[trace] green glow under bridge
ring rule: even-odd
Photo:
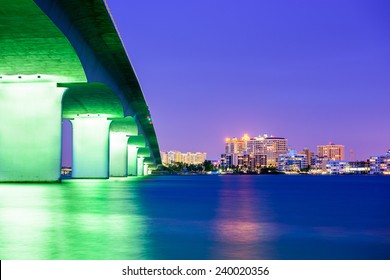
[[[73,176],[77,178],[106,178],[112,176],[142,175],[162,164],[159,148],[150,113],[139,83],[108,10],[103,0],[0,0],[0,98],[0,181],[56,181],[60,179],[61,159],[61,124],[63,119],[68,119],[72,122],[73,136]]]

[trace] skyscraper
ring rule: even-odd
[[[233,154],[241,154],[245,153],[251,155],[264,155],[266,159],[266,164],[269,166],[276,166],[278,157],[281,154],[285,154],[287,151],[287,139],[280,137],[276,137],[265,135],[253,138],[251,138],[246,134],[239,140],[236,138],[227,138],[225,144],[225,151],[226,155]],[[232,158],[235,159],[234,155]]]
[[[342,145],[338,145],[331,143],[327,145],[321,145],[317,146],[318,156],[322,158],[325,157],[326,157],[330,160],[344,160],[344,146]]]
[[[228,154],[232,154],[241,153],[244,151],[246,151],[246,145],[245,136],[240,140],[235,137],[233,138],[226,138],[225,143],[225,153]]]

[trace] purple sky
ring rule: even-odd
[[[161,150],[199,151],[207,152],[209,158],[217,158],[224,149],[224,137],[241,137],[244,132],[254,136],[265,133],[287,138],[292,148],[299,150],[306,146],[314,150],[317,145],[332,142],[345,145],[348,160],[350,148],[354,150],[356,159],[365,159],[372,155],[385,153],[390,147],[390,94],[390,2],[370,0],[276,1],[254,0],[171,0],[137,1],[107,0],[108,4],[138,77],[151,112]]]

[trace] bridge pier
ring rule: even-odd
[[[128,145],[128,176],[136,176],[137,174],[137,155],[138,147],[132,145]]]
[[[138,174],[137,169],[138,171],[138,164],[137,160],[138,156],[138,149],[144,147],[145,147],[145,139],[143,135],[139,135],[137,136],[130,136],[128,142],[128,175],[131,176],[137,176]]]
[[[110,176],[117,177],[126,177],[128,174],[128,145],[129,137],[138,135],[138,127],[134,119],[130,116],[126,116],[125,118],[113,120],[110,126]]]
[[[109,178],[109,128],[111,121],[106,118],[76,118],[71,120],[73,131],[72,177],[75,178]]]
[[[148,165],[149,167],[149,165],[145,163],[144,164],[144,171],[143,172],[144,176],[150,175],[149,174]]]
[[[150,148],[148,147],[142,147],[138,149],[137,154],[137,176],[144,176],[145,174],[145,159],[146,157],[150,157]]]
[[[66,88],[62,103],[63,105],[63,118],[70,119],[73,130],[73,142],[72,177],[77,178],[109,178],[109,130],[112,119],[123,118],[123,108],[120,101],[111,88],[102,83],[95,82],[93,83],[64,83],[59,85]]]
[[[138,157],[137,160],[137,176],[143,176],[144,174],[144,157],[140,156],[142,157]]]
[[[112,169],[112,176],[127,176],[128,161],[126,140],[118,140],[120,152],[112,154],[112,164],[110,168],[109,139],[109,120],[125,119],[125,116],[134,116],[137,127],[137,131],[145,135],[146,141],[151,147],[155,164],[161,163],[158,144],[149,110],[139,83],[108,9],[106,1],[87,0],[83,1],[69,0],[19,0],[15,1],[3,1],[0,7],[1,45],[0,82],[0,182],[14,182],[59,181],[61,177],[61,149],[62,119],[70,119],[73,127],[73,178],[108,178]],[[134,167],[133,175],[136,175],[137,163],[137,151],[131,156]],[[114,144],[116,137],[112,138]]]
[[[64,90],[57,87],[55,82],[46,80],[45,82],[42,76],[35,75],[27,76],[1,76],[0,87],[0,181],[5,182],[54,181],[60,181],[61,159],[61,101]]]
[[[128,154],[127,149],[129,136],[125,134],[121,133],[110,133],[110,164],[109,162],[110,168],[110,177],[127,177],[127,162]]]

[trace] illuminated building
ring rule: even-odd
[[[370,164],[369,160],[367,161],[359,161],[349,162],[347,168],[347,173],[354,174],[368,174],[370,171]]]
[[[385,155],[379,156],[374,156],[370,157],[369,161],[370,165],[370,174],[379,174],[390,175],[390,149]]]
[[[253,138],[246,141],[247,153],[250,154],[261,155],[265,155],[267,159],[267,166],[277,166],[277,162],[279,155],[287,153],[287,138],[269,136],[265,134],[265,135]]]
[[[344,160],[344,146],[342,145],[338,145],[331,143],[327,145],[321,145],[317,146],[317,150],[319,158],[320,157],[328,157],[329,160]]]
[[[166,165],[175,163],[196,164],[203,164],[207,157],[207,153],[198,152],[194,153],[189,152],[185,153],[181,153],[180,151],[162,151],[161,154],[162,163]]]
[[[234,154],[241,153],[245,151],[246,151],[246,142],[249,137],[248,137],[246,133],[243,138],[240,140],[235,137],[231,138],[226,138],[225,143],[225,153],[228,154]]]
[[[282,172],[298,172],[308,167],[307,160],[307,158],[305,154],[298,154],[297,151],[293,150],[289,150],[286,154],[283,154],[279,155],[278,160],[278,170]]]
[[[243,171],[247,171],[260,172],[260,168],[266,167],[266,155],[259,155],[243,153],[239,153],[241,154],[222,154],[221,157],[221,167],[225,169],[231,168],[235,167]]]
[[[314,152],[309,152],[311,151],[307,148],[305,148],[301,151],[297,153],[299,154],[303,154],[306,155],[308,165],[312,165],[312,159],[314,156]]]
[[[326,170],[328,174],[344,174],[348,173],[348,162],[343,160],[331,160],[326,163]]]
[[[279,155],[287,153],[287,139],[280,137],[276,137],[265,135],[253,138],[250,138],[248,134],[245,134],[241,139],[233,138],[226,138],[225,143],[225,154],[221,155],[222,166],[225,166],[229,168],[233,166],[237,166],[242,167],[251,166],[251,170],[256,169],[260,166],[272,166],[276,167]]]
[[[311,168],[309,172],[309,173],[314,174],[324,174],[327,172],[326,168],[326,164],[329,160],[328,157],[320,157],[317,155],[315,155],[315,156],[311,158]]]

